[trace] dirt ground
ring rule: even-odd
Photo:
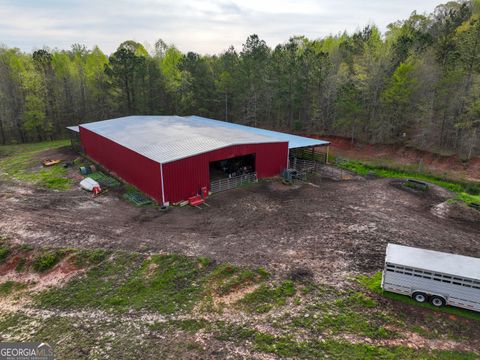
[[[446,200],[451,196],[446,190],[434,187],[427,193],[418,192],[402,187],[398,181],[387,179],[365,179],[356,177],[340,182],[335,169],[329,169],[323,177],[317,176],[304,183],[289,187],[274,180],[214,195],[207,200],[210,207],[202,210],[188,207],[170,209],[164,212],[153,206],[138,208],[126,202],[113,192],[97,197],[76,188],[65,192],[43,190],[31,185],[9,181],[0,181],[0,234],[6,235],[14,242],[42,246],[93,248],[97,247],[133,250],[144,252],[178,252],[188,255],[205,256],[218,261],[274,268],[280,274],[299,267],[311,269],[317,278],[334,283],[356,273],[372,273],[382,268],[386,244],[390,242],[480,257],[480,212]]]

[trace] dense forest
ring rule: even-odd
[[[261,127],[295,132],[345,136],[368,143],[398,143],[438,152],[457,152],[464,160],[480,153],[480,0],[448,2],[439,6],[429,15],[413,14],[407,19],[390,24],[384,35],[372,24],[353,34],[345,33],[314,40],[301,36],[294,37],[272,49],[256,35],[248,36],[240,52],[232,47],[218,55],[202,55],[192,52],[185,53],[159,39],[151,49],[133,41],[124,41],[110,57],[96,47],[91,50],[77,43],[68,50],[42,48],[27,54],[15,48],[0,47],[0,143],[39,141],[66,136],[64,126],[133,114],[194,114]]]

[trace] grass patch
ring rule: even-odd
[[[377,309],[378,304],[375,300],[364,294],[359,292],[351,291],[343,293],[332,293],[334,290],[319,297],[315,294],[309,302],[305,312],[291,319],[290,329],[301,328],[307,329],[314,334],[320,335],[331,334],[356,334],[377,339],[393,338],[398,335],[394,332],[383,327],[387,323],[392,325],[399,322],[395,319],[392,319]]]
[[[106,259],[109,253],[108,251],[101,249],[96,249],[94,250],[81,250],[75,254],[75,258],[76,266],[80,268],[85,268],[93,265],[97,265]]]
[[[105,260],[88,270],[85,276],[73,279],[63,288],[50,290],[39,295],[38,302],[41,306],[50,306],[62,308],[87,307],[102,308],[107,310],[124,311],[130,309],[147,309],[166,314],[190,310],[203,295],[203,284],[206,277],[206,271],[199,266],[198,260],[178,255],[155,255],[146,259],[137,254],[118,253],[114,256]]]
[[[45,150],[66,146],[69,144],[68,140],[58,140],[38,143],[17,145],[10,145],[0,146],[0,167],[5,176],[22,181],[39,184],[40,186],[57,190],[65,190],[69,188],[71,184],[71,180],[66,178],[67,170],[60,165],[56,165],[49,167],[42,167],[39,160],[36,158],[37,154]]]
[[[378,166],[366,164],[361,162],[348,160],[349,161],[341,161],[336,164],[341,168],[346,169],[363,176],[373,173],[377,176],[388,178],[413,179],[432,183],[447,189],[455,193],[458,199],[467,203],[480,202],[480,184],[457,181],[429,174],[406,170],[392,168],[384,166]]]
[[[26,263],[26,259],[24,258],[20,258],[15,268],[15,271],[18,272],[23,272],[25,269]]]
[[[223,323],[219,323],[215,336],[218,340],[225,341],[232,341],[238,343],[247,341],[252,344],[253,348],[257,351],[274,354],[281,357],[304,359],[332,358],[337,359],[416,359],[466,360],[476,359],[476,354],[453,351],[443,351],[435,350],[430,352],[425,350],[417,350],[402,346],[392,347],[386,347],[360,343],[354,344],[348,342],[329,339],[298,341],[291,336],[276,336],[266,333],[254,330],[247,327]]]
[[[66,254],[66,250],[57,250],[53,251],[50,251],[43,253],[33,259],[32,268],[37,272],[45,272],[49,270],[55,266]]]
[[[445,313],[454,315],[466,318],[473,320],[480,321],[480,313],[468,310],[455,307],[447,306],[439,308],[427,303],[419,303],[407,296],[386,291],[381,288],[381,283],[382,273],[378,272],[370,277],[366,276],[360,276],[357,278],[359,283],[375,293],[385,297],[391,299],[415,306],[418,306],[430,309],[432,311]]]
[[[5,246],[0,246],[0,264],[4,263],[8,257],[11,251],[10,248],[9,248]]]
[[[14,328],[24,324],[29,321],[29,317],[26,315],[25,315],[18,312],[14,313],[9,313],[4,316],[0,316],[0,333],[5,335],[8,331],[11,335],[14,331],[12,331]]]
[[[226,295],[240,288],[258,283],[268,278],[270,275],[265,269],[261,268],[254,269],[246,268],[241,268],[228,263],[217,266],[210,274],[209,277],[209,287],[216,293],[222,296]]]
[[[254,291],[246,295],[240,302],[240,303],[247,311],[261,313],[269,312],[274,306],[280,306],[285,304],[287,300],[295,295],[296,291],[293,281],[288,280],[276,285],[270,285],[264,284]]]
[[[22,244],[18,246],[18,250],[21,252],[29,252],[35,249],[34,248],[34,247],[28,244]]]
[[[11,294],[16,291],[22,290],[22,289],[26,288],[26,284],[13,281],[7,281],[5,282],[0,284],[0,296],[7,296]]]
[[[143,206],[150,205],[153,203],[151,198],[150,198],[131,184],[126,184],[125,187],[125,191],[123,195],[122,194],[122,198],[128,201],[137,206]]]

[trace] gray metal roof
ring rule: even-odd
[[[386,262],[394,264],[448,274],[475,279],[480,279],[480,258],[471,257],[423,249],[399,245],[393,244],[388,244],[386,252]]]
[[[289,145],[289,149],[317,146],[322,146],[329,145],[331,142],[305,137],[274,131],[248,126],[201,117],[197,116],[189,116],[188,118],[200,123],[207,125],[216,126],[221,126],[232,129],[236,129],[249,132],[255,134],[274,138],[281,141],[288,141]]]
[[[80,125],[80,127],[92,131],[159,163],[165,163],[203,153],[233,145],[265,143],[286,142],[285,140],[260,135],[249,132],[208,123],[178,116],[130,116],[120,118],[89,123]]]

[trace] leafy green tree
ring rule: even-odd
[[[121,89],[122,97],[126,103],[126,107],[122,107],[122,110],[128,114],[133,114],[137,109],[137,101],[138,89],[137,84],[139,80],[144,80],[145,68],[145,59],[148,54],[142,45],[139,44],[132,41],[126,41],[120,45],[117,49],[109,58],[109,66],[106,67],[106,72],[113,80],[117,86]]]
[[[384,126],[387,132],[383,135],[384,141],[390,141],[399,142],[403,141],[402,134],[407,132],[411,123],[411,114],[415,112],[412,106],[413,101],[412,97],[416,89],[417,82],[414,73],[414,65],[412,61],[400,63],[400,64],[392,75],[381,95],[382,103],[386,111],[386,122]]]

